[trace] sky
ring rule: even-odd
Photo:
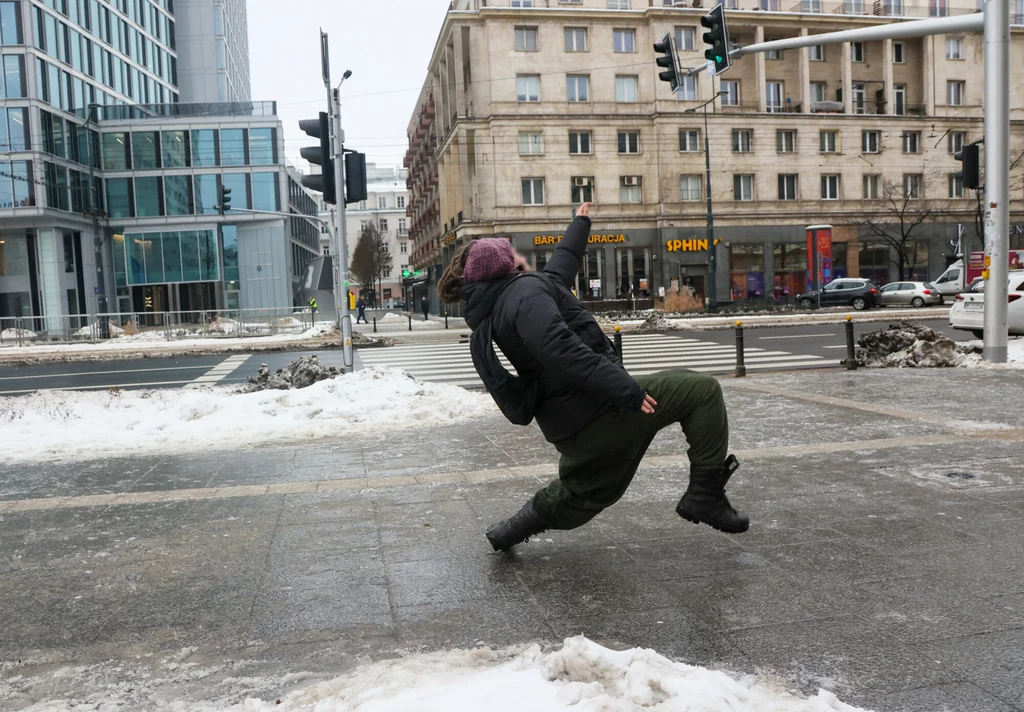
[[[406,129],[425,78],[428,63],[450,0],[248,0],[251,91],[253,101],[276,100],[284,128],[286,153],[295,166],[307,171],[309,165],[299,157],[299,148],[317,143],[298,128],[298,120],[316,118],[319,111],[327,111],[327,95],[321,76],[319,33],[321,28],[329,34],[332,84],[337,84],[346,68],[354,72],[342,87],[342,115],[347,147],[365,153],[371,164],[400,166],[407,148]]]

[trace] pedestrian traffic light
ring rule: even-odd
[[[350,204],[359,202],[367,199],[367,183],[366,160],[365,154],[353,151],[345,154],[345,203]]]
[[[218,210],[220,215],[222,216],[231,209],[231,189],[226,187],[221,182],[219,189]]]
[[[980,147],[978,143],[971,143],[963,146],[962,149],[954,154],[955,159],[961,162],[963,168],[955,174],[962,180],[963,188],[973,189],[977,189],[981,187],[980,171]]]
[[[324,112],[320,112],[318,119],[303,120],[299,122],[300,129],[309,135],[320,140],[319,146],[300,148],[300,155],[311,164],[319,165],[321,169],[321,175],[307,175],[302,177],[301,181],[304,186],[314,191],[322,193],[324,202],[331,204],[337,204],[337,195],[335,181],[335,169],[332,157],[329,116]]]
[[[715,74],[720,74],[731,67],[730,46],[723,4],[718,4],[706,15],[701,18],[700,24],[709,30],[703,34],[703,41],[708,47],[705,52],[706,59],[714,64]]]
[[[673,39],[670,33],[666,33],[662,41],[654,44],[654,48],[655,52],[662,56],[657,57],[656,62],[657,66],[667,69],[659,73],[659,79],[669,83],[673,92],[676,92],[682,82],[680,77]]]

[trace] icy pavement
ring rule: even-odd
[[[1024,709],[1024,597],[1024,458],[1018,375],[1003,369],[805,371],[724,381],[734,448],[742,463],[728,494],[752,518],[751,532],[732,537],[681,522],[672,510],[685,485],[685,456],[676,430],[659,435],[625,498],[581,530],[547,533],[508,556],[491,554],[481,531],[516,508],[556,471],[556,455],[534,429],[512,428],[493,413],[450,424],[440,417],[408,430],[382,425],[313,442],[208,450],[180,437],[177,451],[57,462],[0,463],[0,710],[215,710],[248,703],[252,708],[356,709],[342,694],[366,694],[364,710],[395,709],[403,689],[433,695],[449,674],[471,680],[506,685],[494,706],[536,695],[582,694],[574,709],[673,710],[680,694],[695,705],[693,685],[743,697],[729,709],[719,697],[700,710],[753,710],[757,695],[786,709],[842,709],[836,701],[880,712],[998,712]],[[578,640],[567,659],[562,642],[579,636],[622,654],[618,657]],[[418,678],[413,689],[400,681],[437,663],[445,672]],[[533,677],[534,687],[505,674],[508,664]],[[657,691],[656,705],[639,702],[646,691]],[[586,659],[613,660],[590,671]]]

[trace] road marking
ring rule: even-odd
[[[132,492],[14,500],[0,500],[0,516],[32,511],[161,503],[351,490],[376,490],[445,484],[479,484],[528,478],[540,484],[557,475],[557,463],[552,463],[461,472],[448,472],[398,476],[357,477],[329,480],[317,480],[254,485]],[[741,459],[761,460],[819,454],[947,444],[953,440],[950,433],[939,435],[876,439],[735,450],[734,454]],[[1024,429],[1011,429],[981,433],[964,434],[964,441],[993,440],[1018,442],[1024,439]],[[642,461],[647,466],[685,468],[685,455],[648,456]]]
[[[251,354],[240,354],[229,357],[206,373],[185,386],[186,389],[191,389],[198,388],[205,385],[212,385],[222,380],[235,371],[251,357]]]
[[[47,378],[74,377],[101,375],[109,375],[129,373],[141,373],[171,371],[198,370],[204,370],[209,367],[208,366],[190,366],[166,367],[143,369],[129,369],[102,371],[62,373],[58,374],[48,374],[4,377],[0,377],[0,381],[38,379]]]
[[[50,388],[30,389],[0,391],[0,395],[22,395],[32,393],[39,391],[83,391],[117,389],[131,389],[135,388],[142,389],[160,386],[183,386],[194,382],[190,380],[180,380],[178,381],[146,382],[142,383],[128,383],[106,384],[82,386],[70,386]]]
[[[838,334],[828,333],[830,334],[816,334],[794,335],[772,336],[763,336],[765,337],[756,336],[755,338],[759,340],[773,340],[792,339],[811,338],[834,337]]]

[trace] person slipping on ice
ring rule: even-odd
[[[678,422],[689,444],[690,484],[675,509],[679,515],[692,523],[705,523],[722,532],[741,533],[749,528],[749,518],[732,507],[724,489],[739,463],[728,452],[728,420],[721,388],[716,378],[685,370],[669,370],[635,379],[627,373],[613,346],[591,314],[571,293],[590,235],[589,202],[580,209],[543,270],[535,273],[505,238],[476,239],[455,254],[437,287],[443,303],[464,302],[467,323],[473,331],[471,348],[476,369],[495,402],[511,422],[527,426],[535,417],[544,435],[560,454],[558,479],[542,489],[513,516],[491,527],[485,534],[495,551],[505,551],[544,531],[578,528],[622,498],[657,432]],[[516,370],[518,378],[502,369],[490,341],[494,341]]]

